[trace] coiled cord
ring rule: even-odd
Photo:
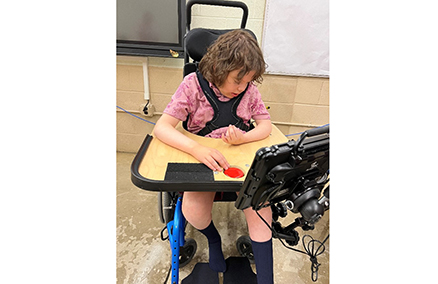
[[[311,269],[312,275],[311,277],[313,282],[316,282],[318,278],[318,270],[320,265],[321,265],[317,260],[317,256],[321,255],[325,250],[325,246],[324,244],[327,240],[329,237],[329,233],[326,238],[325,238],[323,242],[313,239],[314,238],[309,235],[304,235],[302,240],[303,246],[312,263],[311,265]],[[305,240],[306,236],[307,237],[311,239],[307,244],[307,246],[306,247]],[[315,251],[315,243],[319,243],[319,246],[318,246]],[[322,248],[321,252],[319,250]]]

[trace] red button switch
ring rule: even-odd
[[[235,167],[231,167],[226,170],[224,170],[224,174],[228,176],[228,177],[235,178],[240,178],[244,176],[244,172],[240,169]]]

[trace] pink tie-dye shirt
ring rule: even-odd
[[[189,132],[196,133],[205,127],[206,123],[213,119],[214,111],[201,89],[195,71],[185,77],[173,96],[170,102],[164,110],[165,113],[184,122],[190,113],[187,125]],[[242,118],[245,122],[252,118],[255,120],[269,120],[270,116],[261,98],[261,95],[255,84],[250,83],[248,88],[241,101],[237,109],[237,115]],[[223,132],[224,134],[228,127],[222,127],[206,135],[205,137],[220,138]],[[231,99],[222,95],[218,89],[210,82],[210,86],[218,97],[219,100],[225,102]]]

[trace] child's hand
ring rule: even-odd
[[[222,134],[222,137],[221,137],[224,142],[229,144],[236,145],[242,144],[246,142],[244,139],[244,133],[242,133],[242,131],[233,125],[230,125],[227,130],[226,133],[227,134]]]
[[[223,155],[217,150],[216,149],[203,146],[199,145],[191,154],[198,160],[203,163],[211,169],[211,170],[220,172],[229,168],[229,164]]]

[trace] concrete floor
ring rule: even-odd
[[[158,216],[157,193],[140,189],[133,185],[130,179],[130,166],[135,154],[118,152],[117,158],[117,284],[163,284],[170,266],[171,255],[168,241],[161,241],[160,233],[164,226],[160,221]],[[325,242],[325,252],[318,257],[319,267],[317,283],[311,280],[311,263],[307,255],[287,249],[282,245],[278,239],[273,239],[274,251],[274,278],[276,284],[329,283],[329,250],[330,238]],[[224,257],[240,256],[236,248],[236,240],[242,235],[248,235],[245,220],[243,213],[235,208],[233,202],[215,202],[213,209],[213,220],[222,238]],[[197,251],[191,262],[186,266],[180,269],[180,281],[190,274],[195,264],[199,262],[208,262],[208,247],[206,238],[189,224],[186,229],[186,237],[195,239],[197,243]],[[293,248],[304,250],[301,240],[304,235],[308,234],[319,241],[323,241],[329,232],[329,210],[316,225],[315,230],[304,232],[299,228],[300,243]],[[298,215],[288,214],[287,218],[281,219],[284,226],[290,224]],[[253,264],[252,268],[255,273],[255,268]]]

